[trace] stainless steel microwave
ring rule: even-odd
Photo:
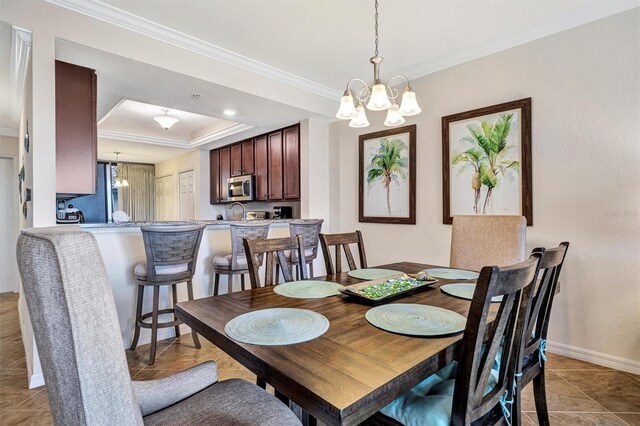
[[[233,177],[227,179],[228,191],[228,200],[233,201],[254,201],[254,195],[255,179],[254,175],[245,175],[241,176]]]

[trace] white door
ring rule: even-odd
[[[180,191],[179,195],[180,199],[180,220],[195,220],[195,195],[194,174],[194,170],[179,173]]]
[[[156,210],[155,215],[156,220],[161,221],[167,221],[176,220],[173,213],[174,209],[174,191],[173,189],[174,175],[169,175],[155,179],[155,187],[156,201],[155,206]]]
[[[13,159],[9,158],[0,157],[0,219],[0,261],[0,293],[17,291],[18,285],[18,277],[16,255],[17,230],[18,226],[17,216],[18,212],[17,191],[18,191],[16,174],[14,172]]]

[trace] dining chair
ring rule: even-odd
[[[271,221],[255,221],[251,223],[234,223],[230,224],[231,241],[231,253],[227,254],[217,255],[212,258],[214,277],[214,284],[213,295],[215,296],[219,294],[220,275],[226,275],[228,280],[228,294],[232,291],[233,276],[240,275],[241,281],[241,289],[245,291],[245,274],[249,273],[248,265],[243,244],[244,239],[266,239],[268,235]]]
[[[300,269],[308,265],[309,271],[308,277],[314,277],[313,267],[313,263],[318,254],[319,240],[319,236],[324,220],[322,219],[305,219],[303,220],[297,220],[289,222],[290,235],[293,237],[297,235],[302,235],[304,239],[304,244],[305,248],[304,255],[304,262],[300,262],[296,251],[290,251],[290,262],[296,269],[296,275],[298,278]]]
[[[477,282],[474,296],[470,307],[457,361],[447,366],[386,406],[372,418],[371,424],[470,425],[509,424],[514,394],[519,389],[515,387],[515,379],[524,333],[524,326],[533,284],[537,277],[541,253],[535,252],[525,262],[505,267],[487,266],[482,268]],[[500,305],[492,308],[492,297],[503,296]]]
[[[139,339],[141,328],[151,329],[151,340],[148,365],[153,365],[155,361],[158,328],[174,327],[176,336],[180,336],[179,326],[183,323],[175,317],[175,306],[177,302],[177,284],[185,282],[187,286],[188,300],[193,300],[193,287],[192,280],[195,273],[198,253],[205,225],[177,225],[175,226],[142,226],[141,230],[146,254],[146,262],[137,263],[134,270],[138,287],[137,293],[136,312],[134,322],[134,335],[131,343],[130,350],[135,350]],[[171,286],[172,300],[172,308],[159,309],[159,295],[161,286]],[[144,293],[147,287],[153,287],[153,296],[152,311],[142,314]],[[158,322],[159,316],[165,314],[173,314],[173,321]],[[192,336],[196,349],[201,348],[197,333],[192,330]],[[145,321],[151,318],[151,322]]]
[[[95,237],[76,226],[53,227],[22,230],[17,245],[18,264],[27,306],[43,370],[52,417],[55,425],[166,425],[170,424],[301,425],[294,414],[281,402],[258,387],[244,380],[234,379],[218,382],[217,363],[209,361],[162,379],[133,382],[128,368],[114,299],[105,268]]]
[[[277,265],[278,269],[282,271],[283,276],[286,282],[294,281],[293,275],[290,263],[286,251],[297,252],[297,256],[304,256],[304,239],[302,235],[297,235],[294,237],[289,237],[260,240],[254,240],[244,239],[245,252],[247,255],[248,266],[251,285],[252,288],[258,288],[262,286],[272,286],[278,283],[274,279],[274,269]],[[265,267],[265,279],[261,286],[259,273],[259,269],[262,263],[260,259],[262,256],[266,256]],[[306,268],[301,268],[300,275],[302,280],[307,279]]]
[[[478,271],[485,265],[494,265],[503,266],[522,262],[526,257],[525,249],[526,235],[526,218],[522,216],[498,216],[471,215],[467,216],[454,216],[453,221],[451,238],[450,267]]]
[[[342,257],[341,248],[343,250],[350,270],[357,269],[349,244],[356,244],[358,249],[360,268],[367,268],[366,256],[363,239],[361,231],[358,230],[350,233],[330,234],[320,234],[320,241],[325,262],[325,266],[327,275],[331,275],[342,272]],[[335,246],[335,268],[329,249]]]
[[[550,425],[548,409],[546,401],[545,368],[546,354],[545,356],[547,334],[553,301],[557,290],[558,280],[569,246],[569,242],[562,242],[558,247],[549,249],[539,248],[534,249],[532,253],[542,253],[540,264],[540,271],[541,279],[536,282],[525,325],[524,342],[521,359],[522,364],[518,368],[523,374],[517,378],[518,386],[521,390],[533,381],[534,398],[539,425]],[[520,396],[518,392],[514,404],[514,412],[519,416]],[[529,340],[525,336],[530,336]]]

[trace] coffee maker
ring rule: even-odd
[[[58,198],[57,203],[56,224],[73,224],[84,223],[84,216],[82,212],[76,208],[71,204],[65,207],[65,201]]]
[[[273,211],[272,218],[275,219],[288,219],[292,218],[292,207],[290,206],[275,206],[273,207]]]

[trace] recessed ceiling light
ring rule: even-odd
[[[236,111],[232,109],[225,109],[224,111],[223,109],[223,114],[227,116],[234,116],[236,115]]]

